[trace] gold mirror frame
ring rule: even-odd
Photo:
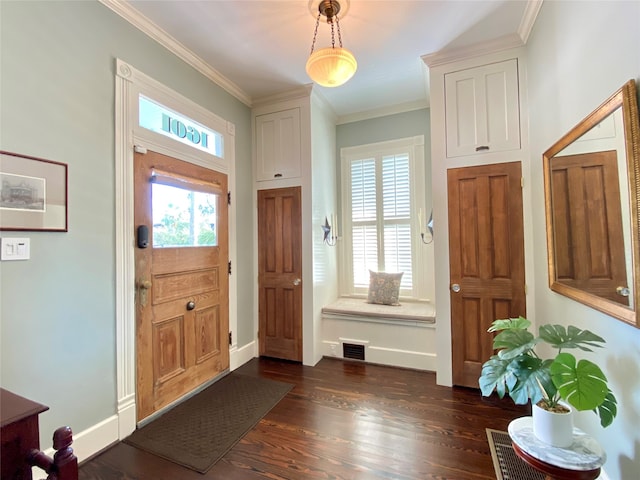
[[[640,128],[638,116],[638,105],[635,80],[630,80],[594,111],[551,147],[543,155],[543,160],[548,261],[549,285],[552,290],[637,327],[640,327],[637,318],[640,302],[640,167]],[[626,156],[628,196],[625,191],[624,197],[629,199],[628,208],[622,208],[630,213],[629,225],[630,234],[629,245],[631,258],[627,263],[631,272],[630,297],[630,306],[620,303],[561,282],[558,278],[556,260],[556,243],[553,229],[554,223],[553,214],[551,160],[616,111],[618,107],[622,109],[622,118]]]

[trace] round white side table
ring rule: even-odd
[[[600,474],[601,466],[606,462],[606,454],[596,440],[579,429],[574,427],[573,434],[573,443],[567,448],[554,447],[537,439],[533,432],[533,421],[531,416],[514,419],[508,426],[508,432],[517,455],[529,465],[545,474],[549,480],[596,480]]]

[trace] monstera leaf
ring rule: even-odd
[[[576,363],[575,357],[567,353],[559,353],[550,366],[551,378],[558,389],[559,395],[578,410],[593,410],[603,403],[609,391],[606,377],[599,367],[590,361],[583,359]]]
[[[584,351],[593,351],[588,347],[602,347],[605,342],[604,339],[587,330],[581,330],[573,326],[569,326],[566,330],[562,325],[542,325],[539,330],[540,338],[554,347],[559,349],[568,348],[578,348]]]
[[[534,404],[542,398],[555,395],[556,389],[549,374],[549,365],[552,360],[544,360],[526,355],[522,355],[514,359],[505,360],[498,355],[494,355],[483,366],[481,375],[479,379],[479,384],[483,395],[488,396],[495,390],[501,399],[507,392],[516,404],[526,404],[530,398]]]
[[[538,340],[529,332],[525,330],[504,330],[495,337],[493,343],[494,349],[499,350],[498,354],[500,358],[506,360],[514,358],[533,349]]]
[[[606,427],[610,425],[615,417],[617,413],[617,401],[613,393],[609,390],[602,405],[598,406],[594,412],[599,416],[602,427]]]
[[[511,330],[516,329],[525,330],[531,326],[531,322],[523,317],[521,316],[517,318],[500,319],[493,321],[491,327],[486,331],[490,332],[494,332],[508,329]]]
[[[489,396],[495,390],[501,399],[505,394],[509,392],[510,388],[507,383],[511,381],[511,386],[515,385],[516,380],[515,377],[509,377],[508,365],[512,362],[500,359],[497,355],[493,355],[488,361],[483,364],[481,375],[479,378],[479,384],[483,396]]]

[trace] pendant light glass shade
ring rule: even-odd
[[[315,51],[311,54],[306,64],[306,71],[310,78],[316,83],[325,87],[337,87],[347,82],[354,74],[357,68],[357,63],[355,58],[349,50],[341,47],[327,47]]]

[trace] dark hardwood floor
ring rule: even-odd
[[[294,388],[237,444],[207,473],[201,475],[121,442],[81,465],[79,478],[108,480],[219,479],[231,480],[282,479],[288,480],[307,479],[496,479],[484,428],[505,430],[512,419],[529,414],[527,407],[516,407],[510,399],[483,398],[478,390],[437,386],[434,373],[387,367],[325,358],[314,367],[268,359],[254,359],[238,369],[239,373],[264,377],[295,384]]]

